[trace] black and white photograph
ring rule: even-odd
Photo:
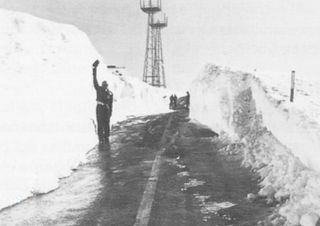
[[[0,0],[0,226],[320,226],[320,1],[313,0]]]

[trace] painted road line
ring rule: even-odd
[[[164,144],[166,143],[166,134],[168,133],[171,123],[172,119],[172,115],[171,114],[167,124],[161,139],[160,144],[160,149],[157,154],[153,163],[150,175],[148,179],[146,187],[144,191],[143,195],[139,208],[134,226],[148,226],[149,221],[153,202],[158,180],[162,159],[162,155],[165,150]]]

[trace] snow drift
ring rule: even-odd
[[[236,142],[243,143],[238,147],[244,147],[244,164],[250,166],[258,172],[262,178],[260,195],[266,197],[268,202],[278,201],[281,205],[279,213],[286,218],[288,225],[315,225],[320,215],[320,177],[319,173],[320,167],[320,121],[318,116],[320,112],[320,108],[316,101],[319,97],[318,92],[312,92],[319,89],[315,83],[310,84],[298,79],[296,100],[294,104],[287,102],[289,89],[286,85],[291,79],[287,76],[288,82],[275,86],[274,81],[281,84],[281,79],[260,74],[255,76],[249,73],[235,72],[212,65],[208,65],[193,85],[191,92],[191,116],[199,121],[208,125],[221,134],[226,134]],[[279,224],[279,217],[269,224]]]
[[[0,71],[1,75],[0,84],[0,194],[0,209],[11,204],[18,202],[33,194],[48,192],[58,186],[58,179],[68,175],[73,167],[77,166],[87,151],[95,145],[97,140],[92,121],[95,117],[95,91],[93,87],[92,69],[91,65],[94,59],[102,59],[93,47],[85,34],[73,26],[54,23],[22,13],[0,10],[0,23],[1,27],[0,36]],[[167,105],[165,90],[150,87],[132,78],[126,77],[117,77],[109,72],[104,64],[100,64],[98,71],[98,81],[107,80],[110,88],[113,92],[115,101],[112,121],[122,120],[129,115],[151,114],[166,111]]]

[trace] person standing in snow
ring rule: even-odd
[[[172,94],[170,97],[170,101],[169,108],[172,109],[173,109],[173,102],[174,102],[173,98],[174,98]]]
[[[190,94],[187,90],[186,94],[187,92],[186,99],[186,103],[185,106],[186,104],[186,109],[189,109],[190,103]]]
[[[173,97],[174,103],[174,109],[178,108],[177,107],[177,103],[178,99],[175,93]]]
[[[101,86],[99,86],[97,79],[97,68],[99,64],[99,60],[96,60],[93,64],[93,82],[97,95],[96,99],[97,103],[96,110],[97,124],[98,135],[100,144],[104,144],[102,143],[108,144],[109,140],[110,130],[110,120],[112,113],[113,98],[113,94],[108,88],[108,83],[105,81],[103,81]]]

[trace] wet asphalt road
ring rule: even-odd
[[[174,117],[172,128],[174,128],[171,132],[176,134],[171,139],[171,145],[168,146],[164,154],[164,162],[162,166],[154,204],[149,225],[156,226],[166,226],[170,225],[175,226],[192,226],[196,225],[207,226],[211,225],[228,226],[254,226],[268,217],[272,212],[273,208],[265,204],[265,200],[258,200],[254,202],[249,202],[246,197],[250,193],[257,193],[259,189],[258,184],[259,178],[250,171],[242,166],[242,154],[238,149],[237,145],[221,141],[216,134],[209,129],[198,124],[188,122],[184,116],[178,113]]]
[[[221,141],[214,132],[202,126],[189,122],[186,112],[181,111],[173,113],[151,116],[132,118],[115,125],[112,130],[111,144],[110,148],[101,146],[94,149],[88,154],[88,161],[80,166],[70,177],[61,180],[60,188],[50,193],[31,198],[17,205],[0,212],[0,225],[76,225],[93,226],[97,225],[116,226],[133,226],[136,222],[136,218],[156,154],[162,149],[158,181],[153,199],[148,225],[152,226],[207,225],[217,225],[252,226],[269,215],[272,209],[262,201],[252,202],[246,201],[247,193],[254,193],[258,191],[258,178],[247,169],[241,167],[241,153],[237,152],[237,147]]]

